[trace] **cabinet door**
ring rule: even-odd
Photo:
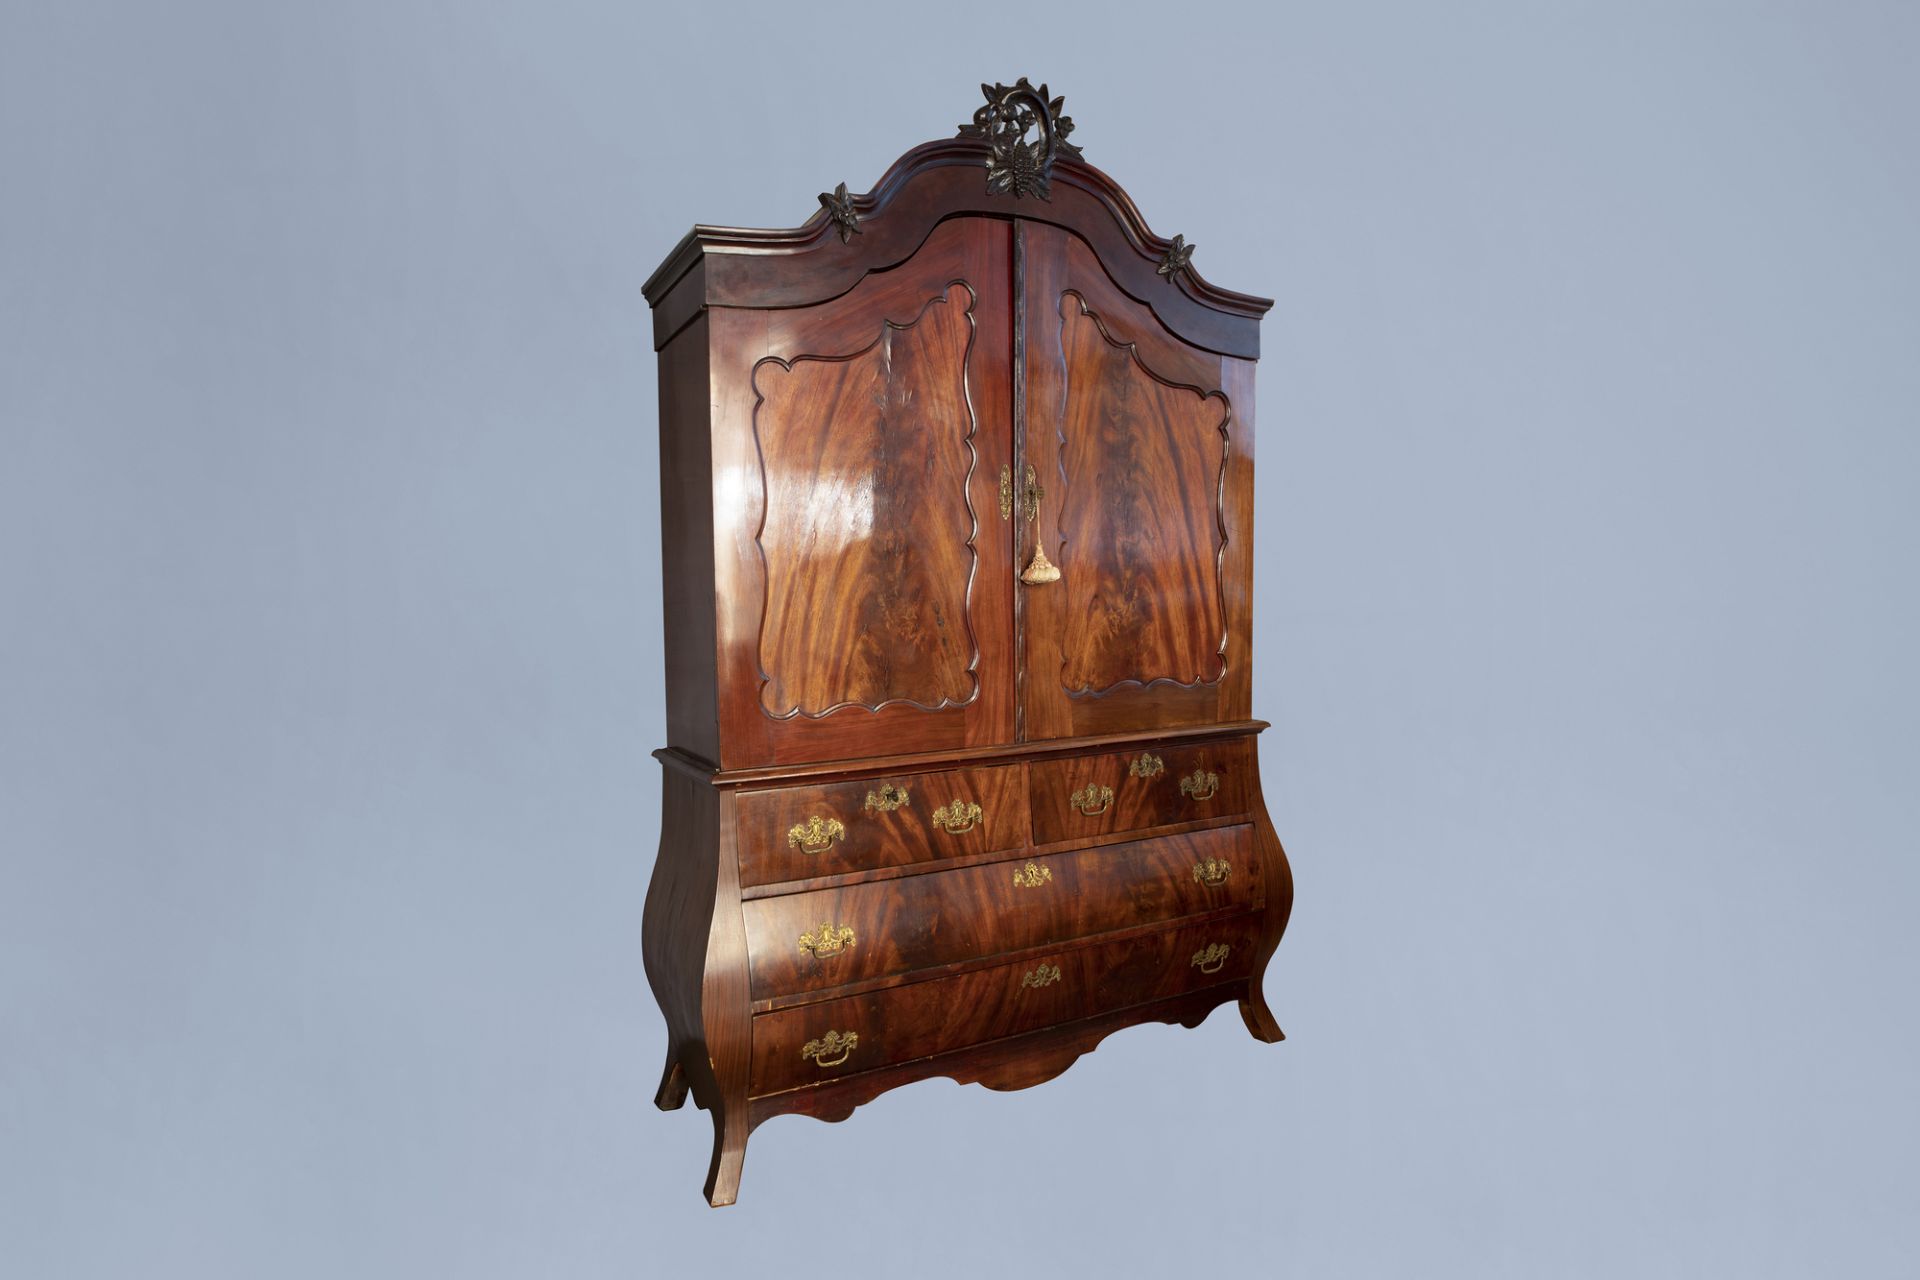
[[[1021,701],[1024,737],[1036,740],[1248,718],[1250,697],[1249,608],[1252,523],[1252,363],[1199,349],[1172,337],[1146,306],[1118,289],[1080,238],[1050,224],[1020,223],[1024,402],[1021,453],[1042,495],[1017,534],[1019,566],[1028,566],[1038,545],[1060,573],[1055,581],[1024,581],[1019,590],[1024,659]]]
[[[1001,468],[1011,461],[1011,225],[984,218],[943,223],[911,260],[824,304],[783,310],[713,309],[714,481],[722,765],[734,766],[911,752],[1010,741],[1013,733],[1012,550],[998,500]]]

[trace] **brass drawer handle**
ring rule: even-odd
[[[1191,960],[1191,966],[1198,968],[1203,975],[1217,973],[1222,969],[1231,949],[1228,944],[1214,943],[1194,953]]]
[[[1230,863],[1225,859],[1208,858],[1202,862],[1195,864],[1192,869],[1193,879],[1198,883],[1209,886],[1218,886],[1224,884],[1229,878],[1231,871]]]
[[[1133,778],[1148,779],[1164,772],[1164,761],[1159,757],[1148,753],[1144,753],[1130,764],[1129,773]]]
[[[1114,791],[1112,787],[1103,785],[1090,785],[1073,793],[1069,801],[1077,811],[1084,816],[1098,816],[1109,809],[1114,798]]]
[[[1217,793],[1219,782],[1217,773],[1204,771],[1196,769],[1194,773],[1183,778],[1181,782],[1181,792],[1198,802],[1210,799]]]
[[[866,796],[864,808],[866,812],[892,812],[909,804],[910,796],[908,790],[903,787],[897,787],[890,783],[885,783],[876,791],[869,791]]]
[[[1018,887],[1037,887],[1052,880],[1052,871],[1050,866],[1041,866],[1029,860],[1022,868],[1016,869],[1013,874],[1014,884]]]
[[[1062,976],[1059,966],[1043,964],[1035,969],[1029,971],[1022,977],[1022,988],[1038,989],[1060,980]]]
[[[793,826],[788,833],[789,846],[808,854],[818,854],[826,852],[836,840],[845,837],[845,827],[839,820],[815,815],[808,818],[806,822]]]
[[[798,939],[799,947],[817,958],[827,958],[852,948],[855,943],[855,934],[850,926],[837,926],[829,921],[820,923],[815,930],[804,933]]]
[[[982,807],[977,803],[957,799],[948,804],[937,808],[932,815],[933,824],[950,835],[963,834],[973,829],[983,815]]]
[[[821,1068],[836,1066],[846,1062],[852,1050],[858,1045],[858,1032],[841,1032],[830,1030],[823,1038],[808,1041],[801,1051],[802,1057],[813,1060]]]

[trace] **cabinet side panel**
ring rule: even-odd
[[[664,625],[668,744],[712,763],[719,760],[716,670],[711,415],[707,316],[703,314],[684,327],[659,353],[660,423],[659,427],[663,578],[660,606]]]
[[[1223,489],[1222,511],[1228,532],[1221,576],[1228,622],[1228,651],[1239,659],[1231,663],[1220,687],[1220,718],[1230,720],[1251,718],[1253,673],[1253,599],[1255,531],[1255,360],[1225,357],[1221,360],[1222,387],[1234,406],[1234,429]]]

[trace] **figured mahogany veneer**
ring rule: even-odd
[[[1223,920],[1030,956],[1006,965],[760,1015],[754,1019],[750,1092],[757,1096],[815,1084],[823,1080],[947,1052],[1218,984],[1244,983],[1254,961],[1253,943],[1262,925],[1257,917],[1243,914]],[[804,1047],[831,1034],[857,1037],[837,1064],[838,1049],[825,1054],[826,1062],[803,1054]]]
[[[744,908],[753,996],[765,998],[846,985],[870,978],[936,968],[963,959],[1055,943],[1148,921],[1166,921],[1254,901],[1260,870],[1250,859],[1250,829],[1242,826],[964,868],[942,873],[752,900]],[[818,935],[821,927],[851,931],[851,940],[820,955],[799,943],[803,935]]]
[[[741,884],[747,886],[821,878],[851,872],[1025,847],[1028,819],[1026,787],[1018,766],[893,774],[870,780],[746,792],[739,799]]]
[[[1192,1025],[1229,1000],[1258,1040],[1281,1039],[1262,982],[1292,907],[1292,875],[1262,799],[1252,712],[1253,372],[1264,300],[1218,288],[1195,274],[1185,240],[1156,236],[1118,185],[1082,159],[1059,99],[1026,82],[993,86],[958,138],[915,148],[864,195],[830,183],[812,220],[787,232],[697,226],[647,283],[659,361],[667,730],[661,843],[642,923],[647,974],[669,1029],[657,1106],[672,1110],[690,1098],[714,1120],[708,1203],[735,1200],[749,1131],[778,1113],[837,1120],[882,1091],[936,1075],[1008,1090],[1050,1079],[1119,1028],[1153,1020]]]
[[[1030,779],[1034,840],[1039,844],[1247,813],[1253,759],[1248,739],[1216,743],[1189,745],[1145,744],[1136,749],[1045,762],[1031,766]]]

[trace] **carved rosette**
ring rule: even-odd
[[[1187,244],[1182,235],[1175,235],[1156,269],[1159,275],[1171,279],[1184,270],[1190,270],[1190,261],[1196,246]]]
[[[1011,87],[1002,84],[980,85],[987,103],[975,112],[972,124],[960,126],[958,136],[984,140],[991,150],[986,162],[988,191],[1020,198],[1029,195],[1049,199],[1052,166],[1058,157],[1081,158],[1081,149],[1066,140],[1074,127],[1071,118],[1060,113],[1065,97],[1051,97],[1045,83],[1036,89],[1024,76]],[[1037,130],[1037,136],[1028,141],[1028,134]]]
[[[854,208],[853,197],[849,194],[845,182],[840,182],[833,192],[820,192],[818,199],[836,226],[839,236],[843,243],[850,242],[852,235],[860,233],[858,216]]]

